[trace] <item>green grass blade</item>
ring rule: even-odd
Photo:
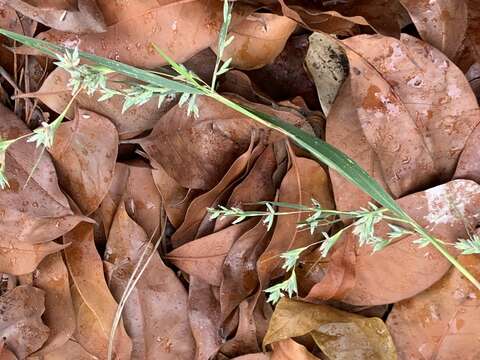
[[[81,58],[88,60],[98,65],[100,65],[127,76],[156,86],[167,88],[180,93],[186,93],[199,94],[204,93],[199,89],[185,83],[165,78],[146,70],[139,69],[135,67],[88,53],[79,51],[79,54]],[[19,42],[25,45],[36,49],[50,56],[55,56],[55,53],[64,53],[66,48],[62,46],[50,43],[49,42],[33,38],[3,29],[0,29],[0,34]]]

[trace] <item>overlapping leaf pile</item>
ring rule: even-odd
[[[357,234],[348,230],[325,259],[314,246],[302,257],[297,271],[299,298],[281,300],[274,308],[266,302],[263,290],[284,278],[281,253],[317,242],[334,227],[324,226],[312,233],[296,226],[309,215],[297,212],[277,218],[270,231],[259,217],[236,223],[232,217],[211,219],[208,209],[220,206],[262,211],[261,200],[308,205],[315,199],[326,209],[358,210],[373,200],[340,176],[311,159],[307,152],[289,142],[286,138],[206,96],[198,98],[199,117],[190,117],[173,96],[159,108],[154,100],[123,112],[119,97],[102,101],[82,93],[58,130],[53,147],[47,153],[23,139],[9,147],[3,160],[10,187],[0,191],[0,271],[3,275],[0,302],[1,359],[106,359],[116,309],[143,254],[161,237],[163,241],[130,294],[113,341],[113,359],[281,360],[286,359],[478,359],[480,293],[431,247],[417,247],[415,234],[401,237],[379,253],[358,245]],[[409,215],[445,243],[450,252],[459,255],[452,243],[473,236],[480,222],[480,109],[469,82],[478,76],[480,39],[476,30],[480,5],[475,1],[351,1],[251,0],[235,3],[231,33],[236,37],[224,55],[235,68],[220,79],[219,91],[235,102],[277,117],[327,141],[351,157],[388,190]],[[0,6],[0,27],[157,71],[166,61],[156,53],[152,43],[208,81],[213,71],[218,33],[222,19],[221,0],[12,0]],[[0,139],[12,139],[27,133],[37,120],[62,112],[71,98],[67,73],[27,47],[17,47],[15,57],[5,48],[0,48],[2,71],[0,115]],[[460,255],[457,259],[480,278],[478,255]],[[109,88],[122,88],[125,78],[115,75],[109,78]],[[379,234],[387,237],[388,225],[377,223]],[[2,38],[8,48],[16,45]]]

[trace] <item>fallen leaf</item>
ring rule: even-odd
[[[333,298],[350,304],[370,306],[393,303],[409,298],[428,288],[443,277],[452,264],[431,246],[419,248],[413,241],[418,239],[418,235],[409,235],[399,239],[380,251],[373,253],[370,246],[358,247],[358,241],[355,241],[357,247],[355,257],[343,263],[344,271],[355,273],[353,282],[348,276],[343,280],[348,282],[348,286],[339,283],[338,288],[342,290],[340,294],[335,294]],[[454,243],[460,238],[466,238],[468,229],[475,228],[479,221],[477,215],[480,202],[480,185],[472,181],[466,180],[455,180],[421,192],[406,196],[398,200],[398,205],[403,209],[419,224],[428,230],[432,234],[448,244]],[[339,271],[342,267],[335,266],[327,270],[326,278],[312,288],[307,298],[327,300],[324,296],[315,296],[316,291],[322,292],[323,286],[332,286],[328,282],[328,273]],[[348,257],[351,252],[345,250],[350,235],[342,240],[331,255],[335,256],[335,251],[344,252]],[[385,238],[389,230],[385,223],[380,223],[377,235]],[[454,251],[449,247],[450,253]]]
[[[270,359],[273,360],[320,360],[312,354],[302,345],[298,343],[291,339],[285,339],[272,344],[273,351]]]
[[[454,175],[454,179],[468,179],[480,183],[480,170],[478,164],[480,161],[480,150],[479,146],[480,142],[480,125],[477,125],[468,138],[465,145],[464,149],[460,155]]]
[[[35,355],[44,355],[63,346],[70,338],[74,332],[76,327],[75,316],[70,291],[68,272],[63,259],[60,253],[56,253],[48,256],[44,259],[35,271],[33,284],[45,292],[45,311],[43,318],[50,331],[49,337],[41,349]]]
[[[227,255],[234,242],[238,239],[256,223],[257,219],[251,219],[235,225],[232,225],[223,230],[189,242],[173,250],[167,255],[167,259],[180,269],[192,276],[194,276],[211,285],[219,286],[222,280],[222,266]]]
[[[286,17],[267,13],[254,13],[247,17],[237,25],[231,28],[228,36],[234,36],[233,42],[225,49],[222,59],[225,61],[232,57],[232,66],[239,69],[246,70],[258,69],[273,62],[283,49],[287,40],[297,26],[296,22]],[[216,45],[211,49],[216,51]]]
[[[164,265],[159,255],[155,253],[128,299],[123,312],[125,327],[133,342],[132,358],[145,359],[180,359],[189,360],[193,358],[194,352],[194,341],[191,333],[187,316],[187,294],[181,283],[172,271]],[[105,255],[105,259],[113,265],[110,274],[109,286],[115,298],[119,301],[124,291],[128,281],[145,247],[149,247],[149,240],[145,231],[129,217],[122,202],[117,211],[108,239]]]
[[[91,96],[82,91],[76,98],[77,105],[82,108],[103,116],[111,120],[117,129],[120,139],[126,139],[131,138],[153,128],[162,115],[173,106],[174,100],[166,99],[160,108],[158,108],[158,99],[152,99],[140,107],[136,106],[128,109],[122,114],[123,103],[124,99],[118,95],[101,102],[97,102],[101,95],[97,92]],[[55,112],[60,113],[66,108],[68,103],[72,99],[71,91],[67,85],[70,78],[69,74],[61,68],[56,68],[47,77],[40,88],[34,95]],[[128,78],[119,74],[114,74],[108,78],[107,85],[109,89],[118,90],[126,87],[122,82]],[[72,119],[75,115],[73,109],[67,112],[67,118]]]
[[[307,67],[315,82],[318,96],[323,112],[327,116],[341,86],[348,74],[348,60],[343,49],[336,40],[325,34],[319,33],[313,33],[309,38],[309,47],[305,59]]]
[[[367,359],[396,360],[396,350],[387,328],[380,318],[368,318],[345,312],[323,304],[312,304],[294,300],[282,298],[275,308],[268,331],[263,342],[264,347],[271,344],[274,349],[276,342],[308,334],[312,336],[319,348],[332,360],[349,359]]]
[[[167,63],[156,51],[153,44],[164,50],[166,54],[179,63],[186,61],[192,56],[214,43],[217,38],[222,19],[222,5],[219,1],[209,0],[177,1],[167,0],[157,1],[157,0],[118,2],[113,3],[109,0],[101,0],[98,4],[106,20],[107,26],[106,32],[99,34],[88,34],[78,35],[52,30],[42,33],[38,37],[45,40],[66,45],[72,44],[78,45],[79,49],[138,67],[154,69]],[[239,18],[243,18],[251,10],[235,6]]]
[[[337,1],[327,1],[289,0],[279,0],[284,14],[301,23],[311,30],[344,35],[350,34],[356,31],[358,26],[366,27],[370,27],[381,34],[398,37],[401,29],[405,23],[408,23],[408,15],[397,0],[381,0],[373,2],[366,0],[358,0],[353,2]]]
[[[219,314],[219,305],[215,293],[218,289],[211,286],[202,280],[192,275],[189,282],[188,316],[195,341],[196,347],[194,360],[206,360],[212,358],[218,351],[223,342],[219,332],[220,323]]]
[[[55,168],[48,154],[44,153],[36,169],[32,174],[30,181],[26,184],[29,174],[33,169],[41,152],[35,151],[35,144],[21,140],[11,145],[7,150],[5,159],[6,175],[10,186],[4,190],[0,190],[0,243],[4,246],[10,244],[22,251],[41,253],[45,255],[54,251],[54,245],[33,247],[28,245],[44,243],[57,238],[70,230],[84,218],[73,214],[67,199],[59,188]],[[25,124],[0,103],[0,138],[5,139],[11,139],[28,133],[29,131]],[[39,256],[38,261],[43,257]]]
[[[231,360],[270,360],[271,358],[270,353],[256,353],[254,354],[249,354],[236,357]]]
[[[194,239],[208,234],[213,232],[215,224],[210,218],[208,212],[208,208],[214,208],[221,202],[222,197],[226,197],[226,193],[233,187],[238,179],[245,175],[254,159],[263,149],[260,145],[254,147],[254,139],[252,138],[251,144],[245,153],[238,157],[227,172],[216,186],[211,190],[199,196],[192,201],[186,212],[184,221],[174,234],[171,239],[175,248]]]
[[[17,360],[18,358],[7,348],[3,342],[2,343],[0,351],[0,359],[3,360]]]
[[[409,13],[422,39],[441,51],[453,61],[461,47],[466,35],[468,20],[468,12],[467,1],[461,0],[462,1],[440,0],[435,1],[423,0],[399,0]]]
[[[182,223],[193,196],[194,192],[183,187],[167,174],[165,170],[159,164],[155,163],[151,160],[153,163],[152,175],[156,186],[161,196],[163,205],[168,218],[174,227],[178,228]]]
[[[79,8],[78,0],[25,0],[23,1],[33,6],[44,9],[44,8],[48,9],[63,10],[74,10]]]
[[[105,32],[107,28],[104,21],[103,16],[95,0],[80,0],[74,2],[78,3],[73,7],[68,4],[59,8],[58,4],[52,7],[48,5],[49,2],[43,6],[39,6],[37,1],[21,0],[9,0],[9,5],[19,12],[47,26],[60,31],[71,32],[78,34],[87,33],[98,33]]]
[[[97,114],[83,109],[77,109],[74,121],[63,123],[57,130],[54,143],[50,151],[52,157],[59,176],[59,183],[73,199],[85,215],[89,215],[96,210],[105,196],[111,184],[118,150],[118,135],[114,126],[108,119]]]
[[[278,201],[311,206],[312,199],[317,200],[323,208],[330,209],[334,207],[333,201],[331,197],[327,175],[322,167],[315,161],[305,158],[297,157],[290,149],[290,158],[292,166],[285,176],[280,186]],[[306,219],[305,213],[295,214],[280,216],[276,222],[271,240],[266,249],[257,262],[257,268],[262,288],[267,284],[270,279],[277,277],[283,274],[284,270],[280,269],[283,260],[278,256],[283,252],[308,245],[315,241],[315,236],[307,230],[297,228],[297,224]],[[280,207],[278,211],[288,211],[287,209]],[[318,228],[317,231],[327,231],[326,227],[322,229]]]
[[[2,311],[0,315],[0,335],[9,349],[20,359],[24,359],[42,346],[49,336],[49,328],[43,324],[41,317],[45,309],[45,296],[43,291],[34,287],[27,285],[22,285],[11,290],[0,296],[0,307]]]
[[[441,280],[425,291],[410,299],[396,303],[387,319],[387,324],[398,350],[399,360],[424,359],[453,360],[460,359],[471,360],[479,358],[480,354],[477,344],[480,324],[479,310],[480,304],[480,292],[453,267]],[[477,255],[459,256],[458,260],[477,278],[480,274],[479,259]]]
[[[223,264],[220,291],[221,317],[223,321],[233,312],[233,310],[257,288],[259,283],[256,268],[256,264],[259,258],[264,251],[271,237],[271,235],[261,220],[255,226],[246,232],[234,242],[225,258]]]
[[[63,346],[44,355],[41,360],[63,360],[67,359],[84,360],[98,360],[98,358],[90,354],[79,344],[73,340],[68,340]],[[31,358],[34,360],[41,359],[37,358]]]
[[[77,321],[75,337],[82,346],[89,352],[102,359],[106,358],[108,340],[117,305],[107,286],[104,275],[102,261],[95,247],[93,236],[93,225],[82,223],[64,236],[64,243],[72,243],[65,251],[65,256],[70,275],[73,281],[72,295]],[[129,359],[132,346],[131,341],[124,329],[121,322],[118,327],[114,343],[114,353],[118,359]]]

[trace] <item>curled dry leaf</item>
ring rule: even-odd
[[[291,0],[280,0],[284,15],[289,17],[301,23],[308,28],[313,30],[321,32],[347,35],[357,31],[359,26],[366,27],[370,27],[381,34],[398,37],[400,33],[400,29],[409,22],[408,15],[404,9],[397,0],[381,0],[372,2],[368,0],[357,0],[353,2],[347,1],[327,1]]]
[[[128,299],[123,312],[125,327],[133,342],[132,358],[139,359],[191,360],[194,355],[194,341],[191,333],[187,316],[187,294],[181,283],[172,271],[163,264],[159,254],[155,254],[152,258]],[[145,231],[129,217],[122,202],[116,213],[108,239],[105,255],[105,260],[112,264],[110,274],[109,286],[115,298],[119,301],[138,261],[145,247],[150,248],[149,240]]]
[[[233,244],[238,239],[256,223],[257,219],[252,219],[235,225],[232,225],[223,230],[189,242],[175,249],[167,255],[167,259],[183,271],[190,275],[194,276],[211,285],[220,286],[222,279],[222,268],[225,258]]]
[[[89,215],[96,210],[105,196],[111,184],[118,150],[118,135],[114,126],[108,119],[93,112],[77,108],[75,120],[70,122],[64,123],[57,130],[53,146],[50,152],[57,170],[60,184],[73,199],[85,215]]]
[[[329,187],[328,177],[323,168],[315,161],[305,158],[298,157],[290,150],[290,157],[292,166],[285,176],[280,186],[278,201],[311,206],[312,199],[317,200],[323,208],[332,209],[334,206]],[[298,229],[296,225],[307,217],[305,213],[300,213],[282,216],[277,219],[271,241],[265,251],[258,260],[257,267],[262,288],[267,284],[270,279],[281,275],[284,271],[280,269],[283,260],[278,256],[283,252],[309,245],[315,241],[315,236],[307,229]],[[278,211],[289,211],[280,207]],[[317,231],[324,231],[328,230],[326,227]]]
[[[101,259],[95,247],[93,236],[93,225],[82,223],[64,236],[64,243],[72,243],[65,250],[65,256],[70,275],[73,281],[72,292],[73,303],[76,314],[76,328],[75,337],[78,341],[87,351],[100,358],[106,358],[108,340],[117,305],[106,284]],[[114,353],[118,359],[130,359],[132,344],[121,322],[117,329],[114,345]]]
[[[28,184],[25,184],[29,174],[34,168],[39,152],[35,151],[35,145],[22,140],[11,145],[7,150],[5,159],[6,175],[11,187],[0,191],[0,246],[5,249],[0,254],[1,271],[17,274],[23,274],[33,271],[43,257],[64,248],[60,245],[49,241],[63,235],[81,221],[83,217],[75,215],[71,209],[67,199],[59,188],[55,169],[49,155],[44,153]],[[11,139],[28,133],[27,126],[6,108],[0,105],[0,138],[5,139]]]
[[[49,7],[48,2],[43,6],[37,4],[37,1],[23,0],[9,0],[9,6],[26,16],[47,26],[60,31],[71,32],[76,34],[105,32],[107,29],[102,13],[97,4],[96,0],[81,0],[75,1],[75,6],[70,6],[73,4],[64,4],[68,6],[62,6],[59,4]]]
[[[9,350],[10,350],[20,359],[24,359],[37,350],[44,344],[49,335],[49,328],[43,324],[41,317],[45,309],[45,296],[43,291],[29,285],[21,285],[7,292],[0,297],[0,306],[1,310],[0,319],[0,334]]]
[[[225,50],[222,60],[226,61],[227,59],[232,58],[231,66],[244,70],[248,70],[257,69],[271,63],[280,53],[283,49],[287,40],[297,26],[296,22],[286,17],[267,13],[254,13],[246,18],[230,30],[229,36],[234,36],[234,40]],[[215,51],[216,47],[211,48]]]
[[[192,199],[194,192],[185,188],[180,185],[172,178],[168,174],[160,165],[151,160],[154,169],[152,169],[152,174],[154,182],[161,196],[163,205],[167,216],[169,220],[175,228],[178,228],[184,220],[187,209]]]
[[[271,344],[273,351],[270,359],[273,360],[320,360],[312,354],[302,345],[291,339],[286,339]]]
[[[92,97],[82,91],[75,99],[81,108],[90,110],[111,120],[117,129],[121,139],[125,139],[133,137],[153,128],[162,115],[173,106],[174,101],[167,98],[159,109],[157,99],[152,99],[146,103],[139,107],[135,106],[122,113],[123,101],[122,97],[116,96],[101,102],[97,102],[101,95],[96,92]],[[47,76],[39,90],[35,95],[50,108],[60,114],[66,107],[72,96],[71,91],[67,85],[69,81],[69,74],[61,68],[57,68]],[[125,86],[122,82],[128,79],[120,74],[116,74],[108,78],[107,85],[109,89],[117,90]],[[73,119],[74,113],[73,109],[66,114],[68,118]]]
[[[479,358],[480,352],[477,345],[480,328],[480,292],[471,285],[457,270],[452,268],[441,280],[425,291],[410,299],[395,304],[387,320],[387,324],[398,350],[400,360],[423,359],[454,360],[460,359],[471,360]],[[480,273],[480,259],[477,255],[459,256],[459,261],[472,273],[477,277]]]
[[[326,34],[320,33],[313,33],[309,38],[309,45],[305,60],[307,67],[315,82],[318,96],[323,111],[325,115],[329,115],[330,109],[341,86],[348,74],[348,60],[342,47],[333,38]]]
[[[268,331],[263,342],[264,346],[271,344],[274,349],[276,342],[304,335],[310,334],[320,349],[332,360],[349,359],[363,359],[396,360],[396,351],[388,330],[382,320],[378,318],[368,318],[345,312],[323,304],[313,304],[282,298],[276,307],[271,320]]]
[[[66,45],[78,45],[79,49],[135,66],[153,69],[166,64],[165,60],[156,51],[152,44],[156,45],[177,62],[182,63],[198,52],[208,47],[215,42],[222,20],[222,3],[215,0],[195,0],[191,1],[153,0],[141,1],[113,2],[109,0],[103,0],[98,2],[108,25],[106,32],[99,34],[90,34],[78,35],[51,30],[39,35],[41,39]],[[245,16],[247,10],[237,6],[240,18]]]
[[[467,0],[454,1],[450,0],[438,0],[434,1],[424,0],[399,0],[409,13],[422,39],[441,51],[451,59],[454,59],[461,47],[465,38],[468,24],[468,13]]]
[[[354,236],[347,235],[332,254],[332,258],[338,252],[339,260],[345,260],[340,264],[327,269],[327,276],[310,290],[308,298],[329,299],[324,294],[324,287],[330,287],[329,273],[335,276],[335,272],[344,271],[355,274],[353,281],[348,275],[342,281],[348,282],[339,285],[337,293],[330,298],[356,305],[375,305],[392,303],[409,298],[423,291],[442,278],[451,265],[443,256],[430,246],[420,248],[413,241],[418,239],[418,235],[408,235],[394,242],[381,251],[373,253],[370,246],[357,247],[353,257],[351,251],[346,248],[352,246],[351,240],[357,246],[358,242]],[[480,185],[470,180],[455,180],[448,183],[398,199],[398,204],[418,223],[447,244],[453,244],[460,238],[467,238],[467,229],[474,229],[479,221],[477,213],[480,203]],[[384,222],[379,224],[377,235],[385,239],[390,230]]]
[[[68,272],[63,259],[60,253],[56,253],[48,256],[41,262],[34,274],[34,279],[33,284],[45,292],[45,311],[43,318],[50,331],[48,339],[39,351],[35,355],[40,356],[46,354],[63,346],[70,338],[74,332],[76,327],[75,316],[70,290]]]
[[[454,178],[459,179],[468,179],[480,183],[480,168],[478,165],[480,162],[480,125],[478,125],[471,134],[467,140],[466,144],[463,151],[460,156],[454,176]]]

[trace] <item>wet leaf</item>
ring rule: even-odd
[[[248,70],[257,69],[271,63],[280,53],[283,49],[288,38],[297,26],[296,22],[286,17],[267,13],[253,13],[231,29],[228,36],[234,36],[233,42],[226,48],[222,59],[225,61],[232,57],[232,67],[244,70]],[[216,51],[216,46],[212,48]]]
[[[121,139],[127,139],[138,135],[147,130],[152,129],[157,122],[164,113],[173,106],[173,100],[166,99],[160,108],[158,108],[158,99],[152,99],[145,104],[139,107],[133,107],[122,113],[123,105],[123,98],[116,96],[102,102],[98,102],[100,95],[96,92],[92,97],[83,92],[76,97],[76,101],[80,107],[106,117],[113,122],[118,132]],[[72,96],[71,91],[67,86],[69,79],[69,74],[61,68],[57,68],[49,74],[36,94],[39,99],[55,112],[60,113],[65,109]],[[121,82],[128,79],[124,76],[116,74],[108,78],[107,84],[108,88],[115,90],[122,89],[125,85]],[[74,113],[73,109],[66,114],[68,118],[73,119]]]
[[[322,167],[315,161],[305,158],[298,157],[290,151],[290,158],[292,166],[285,176],[280,186],[278,202],[286,202],[310,206],[312,199],[317,200],[325,209],[331,209],[334,205],[330,193],[327,175]],[[264,287],[269,279],[282,275],[285,271],[280,269],[283,260],[278,255],[289,250],[306,246],[314,242],[315,236],[305,229],[298,229],[297,224],[307,218],[306,214],[300,213],[298,214],[286,215],[278,218],[276,223],[271,241],[265,251],[259,259],[257,265],[261,286]],[[278,211],[289,211],[280,207]],[[324,227],[323,231],[328,230]]]
[[[222,268],[224,260],[233,244],[239,238],[255,224],[256,220],[252,219],[235,225],[230,226],[223,230],[189,242],[175,249],[167,255],[167,259],[183,271],[202,280],[207,283],[212,285],[219,286],[222,279]]]
[[[423,40],[429,43],[453,60],[461,47],[466,35],[468,20],[467,22],[468,12],[467,1],[461,0],[462,1],[440,0],[435,1],[423,0],[399,0],[409,13],[415,25]]]
[[[45,292],[45,311],[43,318],[50,331],[48,339],[36,355],[46,354],[63,346],[70,338],[73,334],[76,326],[74,310],[70,292],[70,288],[67,268],[60,253],[56,253],[48,256],[41,262],[34,274],[34,285]]]
[[[49,328],[43,324],[41,317],[45,309],[45,296],[43,291],[34,287],[27,285],[21,285],[7,292],[0,297],[0,307],[2,311],[0,317],[0,337],[2,337],[7,347],[20,359],[24,359],[42,346],[49,336]]]
[[[35,150],[35,144],[22,140],[13,144],[7,149],[5,161],[6,171],[6,176],[10,184],[9,188],[0,191],[0,244],[6,247],[10,243],[20,251],[37,253],[37,262],[44,256],[61,248],[52,244],[34,247],[30,245],[43,243],[58,238],[71,229],[84,218],[74,215],[66,198],[59,188],[55,169],[49,155],[45,152],[27,185],[26,181],[36,162],[40,152]],[[0,138],[9,139],[28,133],[27,126],[6,108],[0,104]]]
[[[480,125],[477,125],[468,138],[465,147],[460,155],[455,173],[453,178],[460,179],[468,179],[480,183],[480,170],[478,164],[480,161],[480,151],[479,147],[480,141]]]
[[[85,215],[89,215],[97,209],[109,189],[112,180],[118,149],[118,135],[113,125],[108,119],[97,114],[83,109],[77,109],[75,120],[61,125],[57,131],[53,146],[50,152],[59,175],[59,183],[75,201]]]
[[[126,3],[111,2],[110,0],[101,0],[98,4],[105,18],[107,25],[106,32],[99,34],[88,34],[80,35],[65,33],[53,30],[43,33],[38,37],[45,40],[66,45],[71,44],[78,45],[80,49],[123,62],[134,66],[153,69],[166,64],[165,60],[156,52],[153,44],[164,50],[166,54],[178,62],[184,62],[200,51],[208,47],[216,41],[222,18],[222,5],[219,1],[209,0],[177,1],[167,0],[130,1]],[[237,8],[242,18],[244,11]]]
[[[480,323],[479,313],[480,301],[480,294],[456,269],[451,269],[442,279],[427,290],[412,298],[395,304],[387,320],[387,324],[398,350],[399,360],[416,359],[477,359],[480,355],[478,346],[476,346]],[[476,254],[467,256],[461,256],[457,259],[471,272],[476,276],[480,275],[479,258]]]
[[[58,4],[60,1],[52,2],[48,2],[42,6],[38,1],[24,0],[9,0],[9,5],[22,14],[54,29],[61,31],[71,32],[79,34],[92,32],[95,33],[100,33],[107,30],[102,14],[95,0],[81,0],[75,1],[74,7],[72,4]]]
[[[341,86],[348,74],[348,60],[344,51],[337,41],[325,34],[319,33],[313,33],[309,38],[310,45],[305,60],[307,67],[315,82],[320,103],[325,115],[329,115],[330,109]]]
[[[65,251],[66,263],[73,281],[72,292],[73,302],[77,320],[75,337],[82,346],[89,352],[100,358],[106,358],[108,339],[117,305],[107,286],[104,275],[102,261],[95,247],[93,236],[93,225],[82,223],[64,236],[64,243],[72,243]],[[114,352],[118,359],[130,359],[132,344],[121,323],[118,328],[114,343]]]
[[[276,342],[307,334],[311,335],[321,350],[332,360],[341,359],[367,359],[396,360],[396,352],[393,342],[385,325],[380,318],[368,318],[345,312],[323,304],[311,304],[299,301],[283,298],[276,307],[270,323],[269,329],[264,339],[264,346],[271,344],[274,349]]]
[[[132,357],[140,359],[180,359],[189,360],[193,358],[194,350],[194,343],[187,317],[187,294],[183,286],[173,272],[164,265],[159,255],[155,254],[149,263],[146,269],[129,298],[123,312],[125,328],[132,339],[133,345]],[[115,298],[120,300],[129,279],[145,247],[150,248],[149,240],[145,231],[129,217],[122,202],[118,208],[109,236],[105,256],[107,261],[112,264],[109,285]]]
[[[351,239],[349,234],[332,254],[332,258],[339,251],[339,260],[344,259],[340,267],[337,265],[328,270],[324,279],[312,288],[308,297],[326,299],[324,295],[315,296],[317,292],[322,295],[325,286],[331,286],[329,272],[335,277],[337,272],[345,271],[354,274],[353,280],[348,276],[341,280],[337,288],[342,289],[331,298],[357,305],[375,305],[392,303],[409,298],[428,288],[443,277],[451,265],[448,261],[431,246],[420,247],[412,241],[418,240],[418,236],[411,235],[400,238],[379,252],[372,253],[371,247],[366,246],[358,248],[358,239]],[[480,199],[480,186],[473,181],[465,180],[455,180],[448,183],[398,199],[398,204],[418,223],[447,244],[455,243],[458,238],[467,238],[467,229],[475,228],[479,221],[477,216]],[[381,223],[376,234],[385,238],[389,230],[385,223]],[[351,257],[351,250],[345,249],[352,240],[356,247],[355,256]]]

